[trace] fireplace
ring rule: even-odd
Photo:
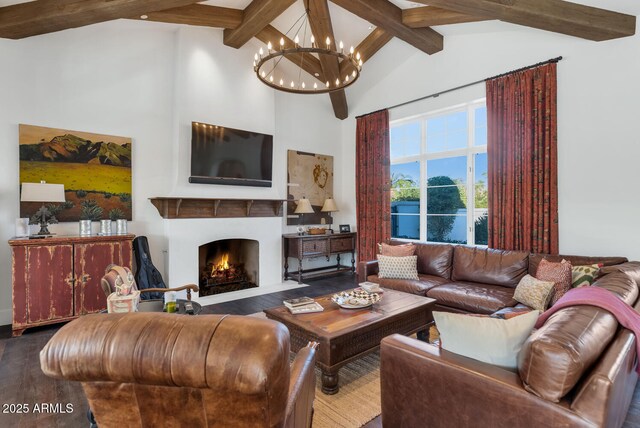
[[[199,247],[199,297],[258,287],[259,281],[258,275],[259,265],[258,261],[259,251],[258,241],[246,239],[226,239],[210,242]]]

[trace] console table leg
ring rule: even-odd
[[[339,390],[339,371],[331,372],[322,370],[322,374],[321,378],[322,384],[322,391],[324,394],[331,395],[336,394]]]
[[[352,255],[351,264],[352,265],[351,267],[352,273],[355,273],[356,269],[355,268],[355,254],[352,250],[351,255]]]
[[[302,284],[302,272],[303,268],[302,266],[303,260],[304,259],[300,258],[297,260],[299,261],[298,272],[298,283],[301,284]]]
[[[289,275],[288,268],[289,267],[288,262],[288,257],[286,256],[283,258],[285,259],[284,268],[284,278],[285,282],[287,280]]]
[[[336,267],[339,271],[340,267],[340,256],[339,252],[336,256],[336,261],[337,265]]]

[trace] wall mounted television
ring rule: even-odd
[[[265,187],[272,187],[272,170],[273,136],[271,135],[196,122],[192,122],[191,169],[190,183],[218,184]]]

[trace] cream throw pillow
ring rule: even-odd
[[[383,256],[385,255],[377,255],[379,268],[378,277],[382,279],[384,278],[393,279],[402,279],[419,280],[417,269],[417,256],[407,256],[403,257]]]
[[[554,291],[554,281],[543,281],[527,274],[521,280],[516,288],[513,298],[518,302],[540,311],[545,311],[550,301]]]
[[[539,314],[537,310],[506,320],[487,317],[480,317],[436,311],[433,315],[440,337],[442,348],[448,351],[484,362],[512,370],[517,368],[517,358],[521,347],[532,331]]]

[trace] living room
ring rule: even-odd
[[[483,103],[487,96],[484,82],[449,92],[445,91],[562,56],[557,65],[557,195],[558,253],[600,257],[618,256],[640,261],[638,246],[640,201],[619,186],[640,181],[636,160],[640,158],[640,127],[633,106],[640,91],[639,37],[635,31],[603,41],[568,35],[557,28],[571,24],[552,22],[556,29],[549,31],[509,22],[508,13],[499,20],[485,17],[434,28],[445,37],[442,50],[430,55],[395,35],[365,59],[358,80],[344,89],[347,117],[338,102],[324,93],[307,96],[273,89],[258,79],[251,65],[256,53],[267,44],[253,36],[238,48],[226,45],[224,25],[188,25],[183,21],[165,22],[153,12],[128,13],[145,2],[129,1],[126,15],[102,11],[85,23],[74,23],[73,11],[47,22],[47,14],[55,14],[54,2],[42,1],[42,16],[34,8],[20,14],[0,14],[0,30],[9,32],[38,27],[41,32],[17,37],[0,34],[0,138],[8,151],[0,161],[0,225],[5,242],[16,236],[16,220],[20,218],[20,124],[131,138],[131,218],[127,225],[130,234],[148,237],[151,259],[170,287],[198,282],[198,246],[211,241],[236,238],[257,240],[260,244],[259,274],[262,291],[290,290],[304,296],[311,287],[323,288],[331,278],[305,288],[283,278],[283,234],[296,234],[299,225],[324,228],[287,213],[292,201],[284,203],[280,215],[260,217],[165,219],[149,198],[186,198],[288,201],[288,150],[331,156],[333,164],[333,198],[339,210],[332,213],[332,229],[337,232],[340,225],[349,225],[352,232],[360,233],[357,210],[356,118],[433,94],[441,94],[388,110],[391,129],[412,118],[476,102]],[[192,122],[224,126],[273,136],[271,187],[234,186],[191,183]],[[356,47],[376,29],[378,17],[362,18],[348,10],[377,8],[359,0],[328,2],[335,39]],[[271,24],[284,34],[305,12],[303,1],[205,1],[203,6],[243,10],[251,4],[261,4],[265,15],[279,9]],[[0,291],[0,326],[12,325],[12,249],[8,244],[0,247],[0,271],[3,279]],[[604,2],[582,0],[577,3],[637,17],[640,7],[630,0]],[[61,236],[78,234],[78,220],[49,225],[50,232]],[[21,338],[1,339],[0,354],[14,341],[29,340],[29,328]],[[328,263],[324,256],[305,261],[305,267],[319,267]],[[345,290],[358,285],[350,273],[340,277]],[[405,1],[391,2],[406,10],[426,6]],[[640,399],[637,392],[631,406],[640,424]],[[201,300],[195,292],[194,301],[207,305],[224,303],[220,299]],[[3,404],[17,404],[16,397],[4,392]],[[189,2],[173,2],[159,10],[188,6]],[[1,0],[2,8],[27,2]],[[38,349],[29,363],[39,370]],[[426,241],[424,226],[413,241]],[[485,0],[454,2],[459,4],[496,3]],[[295,272],[299,261],[292,257],[290,271]],[[67,403],[70,397],[58,396],[55,401]],[[343,255],[343,263],[349,266],[350,256]],[[329,262],[339,265],[334,254]],[[357,262],[367,261],[356,253]],[[246,312],[261,312],[265,307]]]

